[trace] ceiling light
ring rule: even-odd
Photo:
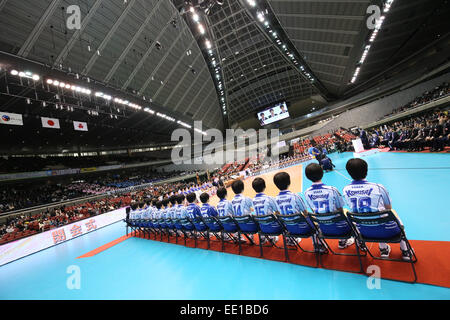
[[[202,24],[199,24],[198,28],[201,34],[205,34],[205,30]]]

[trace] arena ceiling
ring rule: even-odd
[[[404,70],[411,57],[420,53],[428,56],[444,50],[448,53],[449,20],[450,8],[448,0],[395,0],[385,13],[383,8],[388,0],[227,0],[220,1],[205,0],[173,0],[178,9],[185,12],[184,16],[200,46],[204,46],[205,36],[212,44],[213,54],[218,56],[220,72],[224,80],[226,107],[231,124],[254,116],[257,111],[275,102],[286,100],[292,104],[318,94],[327,101],[332,102],[357,93],[377,85],[382,74],[386,78]],[[386,16],[374,42],[368,42],[373,31],[367,27],[367,21],[373,12],[367,10],[372,4],[381,7],[380,16]],[[448,56],[442,55],[432,60],[437,65],[447,61]],[[200,14],[200,21],[193,21],[194,14],[188,11],[191,6]],[[197,28],[199,22],[208,28],[206,34],[200,35]],[[359,64],[367,44],[372,45],[363,63]],[[358,66],[360,70],[355,82],[351,82]],[[310,108],[306,107],[302,114],[310,113]],[[211,64],[206,54],[205,60]],[[213,76],[215,68],[211,68]]]
[[[383,80],[411,66],[411,58],[425,53],[437,65],[448,61],[449,22],[450,8],[448,0],[395,0],[363,64],[358,64],[372,32],[366,27],[368,5],[384,5],[382,0],[111,0],[37,0],[29,1],[0,0],[0,50],[4,52],[45,64],[52,68],[94,79],[96,83],[122,91],[156,105],[167,114],[181,120],[203,120],[205,127],[224,128],[254,116],[258,110],[283,100],[293,104],[318,95],[330,103],[374,87]],[[113,123],[107,118],[99,122],[98,131],[91,133],[103,141],[117,133],[118,139],[125,138],[123,134],[113,132],[116,127],[131,131],[122,143],[144,144],[167,141],[168,133],[179,126],[164,119],[144,116],[139,112]],[[68,30],[66,24],[67,15],[66,10],[69,5],[78,5],[81,10],[81,30]],[[198,22],[194,21],[189,7],[194,7],[207,32],[199,33]],[[14,98],[0,102],[11,110],[16,107]],[[360,71],[355,81],[351,81],[358,66]],[[210,47],[205,45],[205,36],[210,40]],[[310,109],[307,105],[302,114],[310,113]],[[97,145],[107,145],[101,140]],[[133,135],[140,137],[133,141]],[[70,144],[69,138],[63,142]]]
[[[181,114],[189,118],[203,121],[206,127],[222,127],[222,119],[214,87],[199,48],[190,31],[171,2],[166,0],[40,0],[26,1],[0,0],[0,50],[43,63],[58,69],[68,70],[131,93],[135,93],[165,108],[167,114],[174,116]],[[81,30],[68,30],[66,26],[67,14],[66,10],[69,5],[78,5],[81,10]],[[163,119],[154,124],[160,129],[168,129]]]

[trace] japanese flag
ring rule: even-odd
[[[74,127],[75,130],[80,131],[88,131],[87,123],[85,122],[83,122],[73,121]]]
[[[60,125],[59,120],[55,118],[51,118],[41,117],[42,125],[45,128],[49,128],[60,129]]]

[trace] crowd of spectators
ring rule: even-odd
[[[31,215],[18,215],[11,217],[7,217],[5,223],[0,225],[0,244],[8,242],[66,225],[74,222],[105,213],[131,204],[131,194],[129,193],[124,195],[107,197],[97,200],[71,206],[63,206]]]
[[[435,110],[437,111],[432,111],[400,121],[374,128],[366,133],[362,132],[362,142],[366,149],[381,147],[387,147],[392,151],[402,150],[405,151],[421,151],[428,150],[432,152],[437,152],[444,151],[449,144],[450,134],[450,124],[448,111]]]
[[[186,193],[195,192],[207,192],[212,195],[216,192],[212,184],[200,179],[200,176],[196,182],[189,182],[185,181],[155,186],[150,186],[137,191],[127,192],[122,194],[110,195],[100,199],[89,201],[79,204],[67,206],[65,205],[30,215],[22,214],[16,215],[12,217],[7,217],[5,222],[0,225],[0,245],[12,241],[69,224],[74,222],[92,217],[130,205],[132,199],[139,199],[139,201],[145,201],[167,194],[182,192]]]
[[[8,212],[32,207],[47,204],[64,201],[81,197],[102,194],[123,188],[155,182],[172,177],[181,175],[180,172],[163,173],[151,170],[145,169],[138,169],[128,170],[121,173],[114,173],[106,172],[97,176],[77,181],[67,181],[63,183],[52,183],[48,181],[50,183],[29,183],[22,185],[5,185],[0,187],[0,213]]]
[[[22,156],[0,157],[0,173],[11,173],[36,171],[57,170],[83,168],[89,168],[103,166],[127,164],[135,164],[157,160],[153,157],[147,156],[112,155],[102,155],[100,156],[82,156],[78,157],[70,156]]]
[[[437,86],[433,89],[429,91],[424,92],[422,95],[417,97],[412,101],[405,105],[395,109],[392,112],[381,117],[380,120],[382,119],[408,110],[430,102],[441,98],[446,96],[450,94],[450,84],[445,82]]]

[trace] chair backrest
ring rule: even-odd
[[[374,239],[385,240],[393,238],[400,235],[402,231],[398,220],[392,210],[386,210],[378,212],[370,213],[349,213],[348,216],[349,218],[356,226],[363,239]]]
[[[238,231],[239,229],[237,222],[236,222],[232,216],[219,216],[218,219],[221,222],[224,229],[227,232],[233,233]]]
[[[219,220],[214,217],[210,216],[206,216],[208,217],[203,217],[203,220],[210,230],[211,231],[215,232],[223,230],[223,227]]]
[[[283,227],[281,223],[274,214],[268,214],[270,215],[266,215],[254,216],[255,221],[259,224],[260,231],[264,234],[273,235],[278,235],[282,234],[283,230]]]
[[[195,227],[198,231],[202,231],[207,229],[207,226],[204,222],[202,218],[203,217],[195,216],[192,220],[193,223]]]
[[[298,213],[290,215],[281,215],[277,217],[283,224],[286,229],[291,236],[306,236],[314,233],[314,229],[312,228],[310,224],[302,213]]]
[[[234,218],[235,220],[238,224],[241,231],[245,233],[257,233],[259,230],[259,226],[257,222],[255,220],[253,215],[245,215],[243,216],[235,216]]]
[[[193,223],[189,218],[185,217],[179,220],[184,229],[190,230],[194,229],[194,227]]]
[[[319,227],[324,237],[330,236],[335,237],[349,235],[352,231],[351,225],[345,215],[342,211],[335,211],[337,212],[326,213],[322,213],[310,214],[311,220],[315,222]]]

